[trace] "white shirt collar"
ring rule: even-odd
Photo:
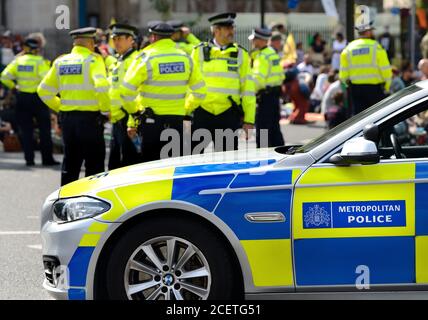
[[[215,38],[214,40],[213,38],[213,41],[214,45],[222,50],[226,49],[228,47],[226,46],[222,46],[219,44],[218,43]]]

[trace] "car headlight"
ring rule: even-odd
[[[94,198],[86,197],[79,197],[77,198],[61,199],[55,202],[53,206],[53,221],[60,223],[70,222],[78,220],[90,218],[99,215],[108,211],[112,207],[109,203]]]

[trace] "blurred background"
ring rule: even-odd
[[[376,12],[376,24],[379,35],[385,32],[385,28],[389,26],[389,31],[394,37],[396,54],[393,62],[399,66],[401,59],[410,59],[411,51],[410,29],[413,21],[417,46],[428,28],[426,15],[428,6],[428,0],[363,0],[359,1],[329,0],[224,0],[108,0],[0,0],[0,33],[12,37],[13,46],[18,47],[24,35],[33,32],[42,32],[47,40],[45,55],[52,59],[70,49],[71,43],[66,30],[57,30],[54,25],[58,15],[55,10],[60,4],[70,7],[70,28],[89,26],[107,29],[112,19],[124,21],[125,20],[140,27],[143,31],[148,21],[159,19],[177,19],[182,20],[192,27],[194,34],[204,41],[210,33],[207,17],[217,12],[233,11],[238,13],[237,26],[237,41],[244,46],[249,47],[247,37],[252,28],[261,24],[261,15],[264,11],[264,22],[267,27],[274,22],[282,22],[294,35],[296,42],[302,42],[303,50],[308,48],[314,33],[319,32],[329,45],[334,40],[337,30],[346,34],[347,13],[354,10],[349,6],[366,5]],[[10,46],[9,39],[2,39],[2,45]],[[416,49],[416,61],[420,58]],[[412,5],[414,5],[414,15],[412,15]]]

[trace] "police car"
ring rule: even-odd
[[[63,187],[48,197],[42,211],[43,256],[46,278],[43,286],[57,299],[93,299],[180,300],[254,298],[284,298],[302,294],[341,294],[338,297],[390,293],[418,293],[427,299],[428,275],[428,143],[424,129],[428,122],[428,82],[420,82],[388,98],[303,146],[289,146],[273,149],[221,153],[171,159],[128,167],[83,179]]]

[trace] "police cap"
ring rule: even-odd
[[[153,21],[148,23],[149,31],[149,33],[164,36],[171,36],[174,32],[174,28],[169,24],[165,22],[159,21]]]
[[[272,33],[270,29],[260,28],[254,28],[252,33],[248,38],[249,40],[260,39],[268,41],[272,35]]]
[[[96,34],[97,29],[92,27],[88,27],[86,28],[76,29],[70,32],[69,34],[73,39],[82,38],[94,38],[95,40]]]
[[[24,42],[24,46],[29,47],[31,49],[38,49],[40,46],[39,40],[38,42],[37,39],[31,38],[27,38]]]
[[[184,28],[184,23],[182,21],[178,20],[171,20],[166,22],[173,27],[175,32],[180,31],[183,26]]]
[[[111,30],[111,37],[115,36],[126,35],[131,36],[134,38],[136,37],[138,33],[138,29],[132,25],[117,23],[115,24],[110,25],[109,29]]]
[[[208,20],[212,26],[217,25],[223,26],[227,26],[234,25],[235,23],[236,13],[232,13],[228,12],[230,13],[224,13],[213,16],[209,18],[208,19]]]

